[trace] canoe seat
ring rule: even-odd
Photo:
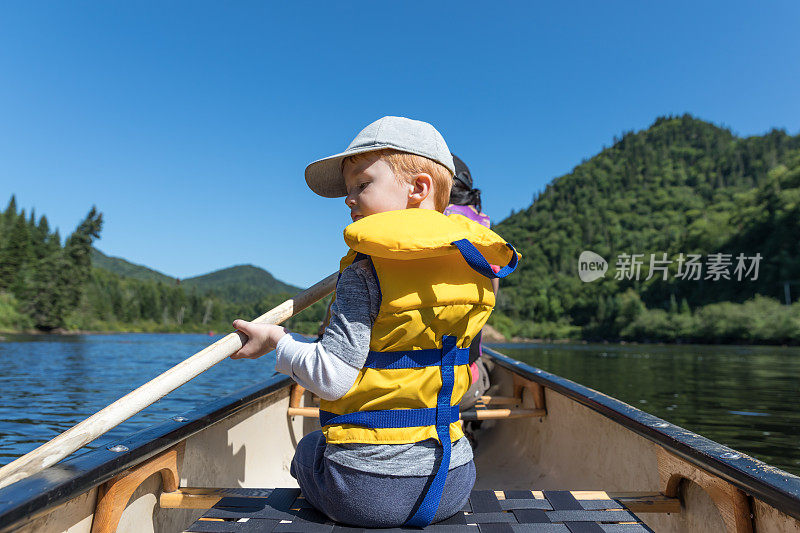
[[[423,531],[448,532],[529,532],[539,531],[573,533],[632,532],[653,532],[620,501],[611,498],[604,491],[500,491],[474,490],[462,511],[447,520],[426,527]],[[289,488],[270,489],[234,489],[236,496],[224,496],[207,512],[188,528],[185,532],[341,532],[366,530],[336,523],[314,509],[301,494],[299,489]],[[382,531],[421,531],[417,528],[396,528]]]

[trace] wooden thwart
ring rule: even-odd
[[[473,420],[507,419],[513,418],[538,417],[546,415],[546,410],[542,409],[484,409],[482,410],[472,410],[461,412],[460,416],[462,420],[468,421]],[[319,418],[319,408],[311,407],[289,407],[287,411],[288,416],[299,416],[315,418]]]
[[[515,377],[515,397],[502,396],[482,396],[473,409],[462,411],[460,417],[463,421],[491,420],[536,417],[546,416],[546,412],[543,387],[536,383]],[[287,416],[298,416],[314,418],[319,418],[319,408],[300,405],[306,391],[302,386],[294,384],[291,389],[289,406],[287,410]],[[507,405],[513,407],[505,408],[488,408],[489,405]]]
[[[315,418],[319,418],[319,408],[313,407],[289,407],[287,411],[288,416],[301,416]]]
[[[464,411],[460,413],[460,418],[465,421],[476,420],[505,419],[535,417],[541,417],[546,415],[546,410],[542,409],[511,409],[500,408],[496,409],[480,409]]]
[[[184,487],[170,492],[161,492],[159,499],[160,508],[200,509],[211,509],[222,497],[253,498],[265,497],[263,495],[251,490],[245,491],[235,488]]]
[[[518,405],[521,403],[521,399],[519,398],[507,396],[481,396],[480,401],[486,405]]]
[[[608,492],[608,496],[612,499],[619,501],[629,510],[635,513],[681,513],[681,503],[678,497],[670,497],[658,492]]]

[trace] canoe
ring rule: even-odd
[[[578,384],[485,348],[492,370],[492,387],[476,408],[461,417],[475,428],[477,478],[476,489],[503,491],[535,491],[567,490],[576,495],[616,499],[656,532],[800,532],[800,478]],[[297,443],[305,434],[319,428],[311,395],[292,388],[292,380],[277,374],[263,383],[202,405],[116,442],[69,459],[0,490],[0,531],[45,532],[176,532],[183,531],[223,496],[234,496],[246,488],[297,487],[288,470]]]

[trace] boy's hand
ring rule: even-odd
[[[275,349],[279,340],[288,333],[285,328],[276,325],[266,324],[257,324],[239,319],[233,321],[233,327],[239,330],[240,337],[242,337],[243,345],[239,351],[229,357],[233,359],[246,358],[255,359]]]

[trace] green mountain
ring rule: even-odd
[[[257,301],[268,295],[280,293],[297,293],[299,288],[277,280],[266,270],[250,265],[238,265],[195,277],[178,280],[142,265],[135,264],[122,258],[108,256],[93,247],[92,254],[92,263],[94,267],[103,269],[123,277],[141,280],[150,280],[167,284],[180,284],[188,290],[195,289],[202,294],[212,294],[230,302],[240,303]]]
[[[181,280],[181,284],[188,289],[195,288],[202,293],[213,294],[232,302],[246,302],[259,300],[268,295],[279,293],[288,293],[293,294],[299,291],[299,288],[277,280],[268,272],[252,265],[239,265],[220,270],[207,274]]]
[[[130,262],[122,258],[107,256],[96,248],[92,248],[91,256],[92,266],[103,269],[124,277],[142,280],[148,280],[159,281],[165,283],[175,283],[176,279],[144,266]]]
[[[745,303],[758,295],[783,302],[787,282],[793,300],[800,296],[800,211],[800,138],[776,129],[762,136],[739,138],[729,130],[686,115],[658,118],[647,130],[627,133],[613,145],[552,182],[535,197],[531,206],[505,219],[494,228],[525,255],[517,272],[503,282],[494,323],[503,331],[528,336],[582,336],[586,338],[638,338],[628,326],[647,310],[698,317],[694,311],[725,302]],[[705,279],[689,280],[676,279],[679,254],[700,254],[706,263],[711,253],[731,254],[730,280]],[[610,270],[598,281],[584,284],[577,275],[578,256],[587,249],[607,259]],[[733,272],[739,252],[747,256],[763,255],[757,281],[737,281]],[[617,279],[616,263],[621,254],[644,254],[639,279]],[[648,280],[651,253],[659,260],[665,252],[670,261],[667,281],[658,273]],[[686,332],[673,332],[663,338],[701,338],[700,330]],[[796,324],[800,341],[800,317],[790,317]],[[653,324],[664,317],[646,315]]]

